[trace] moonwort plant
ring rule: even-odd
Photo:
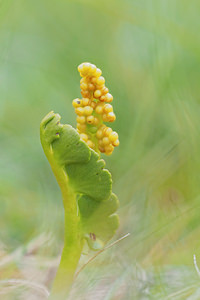
[[[114,148],[119,145],[118,134],[109,127],[103,124],[103,122],[112,122],[116,119],[111,103],[113,98],[105,84],[105,80],[101,75],[101,70],[94,65],[89,63],[82,63],[78,68],[82,78],[80,83],[82,99],[74,99],[72,103],[77,115],[77,130],[69,125],[60,123],[61,117],[52,111],[45,116],[40,125],[40,131],[41,143],[45,154],[51,166],[62,193],[65,215],[65,223],[64,246],[60,262],[49,299],[56,299],[60,300],[65,299],[69,293],[83,248],[85,240],[91,250],[101,250],[110,238],[111,239],[119,225],[118,217],[115,213],[119,205],[117,197],[112,191],[112,181],[110,172],[106,169],[104,160],[100,158],[100,152],[109,155],[113,152]]]

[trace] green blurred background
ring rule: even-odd
[[[113,126],[120,136],[120,145],[110,157],[103,157],[106,161],[107,167],[112,173],[114,182],[113,189],[120,199],[120,225],[115,240],[130,231],[130,237],[105,252],[85,269],[79,278],[82,294],[87,293],[89,288],[88,277],[94,291],[101,277],[109,277],[110,287],[102,299],[200,299],[200,282],[193,263],[193,254],[196,254],[200,264],[200,74],[200,21],[199,17],[200,1],[172,0],[165,1],[157,0],[70,0],[42,0],[0,0],[0,204],[0,243],[7,254],[25,245],[43,233],[53,235],[53,243],[42,246],[41,254],[52,258],[58,255],[62,245],[63,231],[63,212],[61,195],[41,146],[39,136],[39,126],[41,119],[51,110],[62,114],[62,121],[76,126],[75,114],[71,103],[73,99],[80,96],[79,77],[77,67],[81,62],[88,61],[102,69],[107,85],[114,97],[113,104],[117,119]],[[12,272],[7,275],[4,268],[0,275],[1,279],[15,277]]]

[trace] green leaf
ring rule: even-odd
[[[100,202],[95,201],[85,195],[83,195],[78,199],[78,203],[81,217],[82,229],[88,242],[89,246],[95,250],[99,249],[114,235],[119,225],[119,221],[118,217],[115,213],[119,205],[118,199],[116,195],[112,193],[111,197],[108,200]]]
[[[103,246],[114,234],[119,225],[118,216],[114,214],[118,207],[118,199],[112,192],[112,181],[110,172],[105,169],[105,164],[104,160],[100,159],[98,154],[89,148],[85,142],[80,140],[79,134],[77,132],[72,126],[60,124],[61,115],[51,112],[41,121],[41,141],[45,152],[53,168],[55,174],[59,174],[56,179],[62,181],[61,187],[63,183],[62,178],[63,171],[68,179],[66,183],[75,196],[79,210],[80,218],[80,232],[87,241],[89,246],[95,250],[102,248]],[[70,202],[70,199],[65,200]]]
[[[82,164],[74,164],[66,165],[65,168],[68,175],[70,184],[73,186],[74,190],[78,193],[84,194],[92,198],[97,201],[103,201],[108,199],[111,195],[112,183],[111,175],[108,170],[104,169],[105,165],[104,160],[100,159],[98,154],[91,149],[91,155],[90,159],[88,163]]]
[[[68,125],[63,125],[59,122],[61,118],[59,114],[54,114],[54,112],[50,112],[42,121],[41,126],[41,138],[50,146],[57,164],[62,165],[85,162],[89,161],[91,154],[89,147],[82,141],[81,141],[78,133],[72,126]]]

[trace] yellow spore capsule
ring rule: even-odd
[[[106,152],[105,151],[104,147],[98,146],[99,151],[102,153]]]
[[[95,116],[91,115],[87,117],[87,123],[89,124],[93,124],[94,122],[94,117]]]
[[[94,84],[90,83],[88,83],[88,90],[90,91],[94,91],[95,89],[95,88]]]
[[[108,137],[103,137],[102,141],[104,146],[110,144],[110,141]]]
[[[114,131],[109,134],[109,138],[110,142],[114,142],[118,139],[118,135],[117,132]]]
[[[99,98],[101,95],[101,91],[100,90],[96,90],[94,93],[94,97],[97,98]]]
[[[96,77],[92,77],[91,79],[91,83],[93,84],[97,84],[96,83],[97,78]]]
[[[77,98],[73,100],[72,103],[73,107],[76,108],[81,106],[82,104],[82,103],[81,99]]]
[[[108,122],[107,114],[104,113],[102,116],[102,118],[104,122]]]
[[[97,103],[93,101],[92,100],[91,104],[90,104],[93,109],[95,109],[97,105]]]
[[[77,129],[81,132],[85,132],[86,130],[86,124],[83,124],[77,123]]]
[[[107,154],[108,153],[112,153],[114,149],[114,146],[110,144],[109,145],[105,145],[105,153]]]
[[[97,80],[97,82],[96,80],[97,85],[102,86],[100,85],[104,85],[105,81],[104,77],[102,76],[100,76]]]
[[[90,100],[88,99],[90,98],[83,98],[82,100],[82,104],[83,106],[87,106],[88,105]]]
[[[95,109],[95,112],[98,114],[102,114],[103,112],[103,106],[101,105],[97,105]]]
[[[76,121],[78,122],[76,123],[85,124],[86,123],[86,119],[85,116],[77,116]]]
[[[81,84],[82,83],[86,83],[86,79],[85,78],[81,78],[80,83]]]
[[[82,109],[84,110],[84,115],[88,116],[92,114],[93,110],[94,109],[90,106],[86,106]]]
[[[115,114],[112,112],[110,112],[107,114],[107,118],[108,122],[114,122],[116,118]]]
[[[104,134],[103,136],[103,132],[100,128],[96,133],[97,140],[98,138],[99,140],[103,138]]]
[[[101,92],[101,94],[103,94],[103,90],[105,86],[103,84],[102,86],[96,85],[96,90],[100,90]]]
[[[81,94],[84,98],[90,97],[90,92],[88,91],[83,91],[82,89]]]
[[[102,73],[102,71],[98,68],[97,67],[95,75],[96,77],[100,77]]]
[[[96,66],[94,64],[90,64],[90,74],[93,75],[96,73]]]
[[[87,75],[87,73],[90,67],[90,64],[88,63],[83,63],[82,70],[81,68],[81,73],[83,76]]]
[[[80,135],[80,139],[86,142],[88,141],[88,135],[84,133],[81,133]]]
[[[99,147],[104,148],[104,144],[102,139],[101,138],[98,142]]]
[[[102,90],[101,90],[103,95],[107,95],[105,94],[109,93],[109,89],[107,87],[103,87]]]
[[[102,102],[105,102],[106,100],[106,99],[105,95],[103,95],[98,99]]]
[[[84,108],[80,107],[79,107],[75,109],[76,114],[80,116],[84,115]]]
[[[87,90],[88,89],[88,85],[84,82],[83,83],[82,82],[80,86],[82,90]]]
[[[113,112],[113,108],[111,104],[105,104],[104,109],[105,114],[106,113]]]
[[[119,139],[118,139],[111,144],[116,147],[119,146]]]
[[[79,65],[78,68],[79,73],[81,73],[83,71],[83,67],[84,63],[83,63]]]
[[[109,127],[105,127],[103,130],[103,135],[109,137],[109,136],[112,132],[112,129]]]
[[[113,96],[109,93],[108,92],[105,96],[106,102],[110,103],[111,102],[113,101]]]

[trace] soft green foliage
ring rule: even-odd
[[[42,144],[46,155],[51,165],[55,175],[58,173],[60,168],[64,171],[68,179],[66,183],[66,188],[71,190],[76,196],[80,215],[80,228],[90,247],[95,250],[102,248],[105,243],[113,236],[119,224],[117,215],[113,215],[118,207],[118,201],[116,196],[112,192],[112,184],[111,175],[108,170],[105,169],[105,164],[104,160],[100,159],[98,154],[89,148],[85,142],[81,141],[79,135],[76,130],[69,125],[64,125],[60,123],[61,115],[50,112],[42,121],[40,127],[40,135]],[[64,199],[64,207],[66,202],[75,201],[69,197],[69,199]],[[57,175],[58,184],[63,179],[58,176]],[[61,182],[61,190],[65,188]],[[70,227],[66,229],[70,231]]]
[[[69,125],[63,125],[59,122],[61,118],[59,114],[55,114],[54,112],[49,112],[42,121],[40,126],[41,138],[42,143],[47,144],[52,152],[58,164],[63,167],[71,164],[81,163],[85,163],[89,161],[91,156],[91,152],[85,143],[81,141],[79,136],[77,132]]]
[[[102,159],[100,160],[98,154],[91,150],[91,156],[89,162],[86,164],[80,164],[82,165],[74,164],[75,165],[70,164],[65,166],[66,171],[69,176],[69,181],[72,185],[75,191],[78,193],[86,194],[92,198],[96,201],[104,201],[108,199],[111,194],[112,181],[111,180],[111,175],[108,171],[104,169],[106,163]]]
[[[112,193],[109,199],[103,202],[95,201],[91,198],[83,194],[78,200],[79,207],[81,215],[81,221],[85,235],[89,245],[94,249],[98,249],[102,247],[102,241],[104,245],[114,234],[118,225],[118,218],[116,214],[114,214],[118,207],[118,200],[115,194]],[[92,240],[91,235],[87,233],[95,233],[97,240]]]

